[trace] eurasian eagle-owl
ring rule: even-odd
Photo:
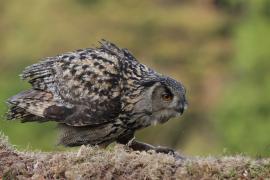
[[[102,40],[100,48],[88,48],[62,54],[54,57],[50,57],[43,59],[40,63],[34,64],[26,68],[21,75],[22,79],[26,80],[32,85],[32,89],[18,94],[10,98],[8,101],[10,109],[7,115],[8,119],[21,119],[21,122],[29,122],[34,121],[38,122],[55,121],[58,123],[61,131],[60,139],[60,143],[66,146],[76,146],[85,144],[96,145],[107,145],[114,141],[125,144],[137,150],[145,150],[152,149],[162,152],[166,152],[166,148],[159,148],[133,140],[135,131],[156,123],[163,123],[167,121],[171,118],[182,114],[187,105],[184,86],[179,82],[169,77],[163,75],[138,62],[134,56],[126,49],[121,49],[112,43]]]

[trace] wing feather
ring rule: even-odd
[[[53,94],[54,102],[56,102],[57,106],[61,105],[60,109],[53,105],[44,110],[43,114],[47,118],[52,118],[57,121],[76,126],[82,126],[95,124],[100,124],[112,121],[118,116],[121,111],[121,104],[120,100],[121,96],[121,77],[119,57],[113,54],[105,53],[102,49],[90,49],[78,50],[74,52],[67,53],[54,57],[47,58],[37,64],[27,67],[22,74],[22,79],[27,80],[35,90],[47,91]],[[72,109],[72,114],[71,112],[67,110]],[[59,112],[70,112],[68,113],[62,113]],[[61,109],[64,111],[59,111]]]

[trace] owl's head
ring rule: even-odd
[[[146,87],[145,89],[144,96],[138,104],[137,108],[140,108],[141,113],[143,111],[148,113],[152,124],[163,123],[167,121],[171,118],[182,115],[188,104],[186,98],[186,91],[183,85],[175,80],[171,78],[162,76],[164,77],[156,79],[152,79],[145,82],[142,84]]]

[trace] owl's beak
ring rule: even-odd
[[[184,102],[180,102],[177,108],[176,107],[176,111],[182,114],[183,114],[183,112],[187,109],[188,105],[188,104],[185,100]]]

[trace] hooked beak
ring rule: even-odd
[[[180,102],[179,106],[176,108],[176,111],[180,113],[182,115],[187,108],[188,108],[188,104],[187,101],[183,101],[185,102]]]

